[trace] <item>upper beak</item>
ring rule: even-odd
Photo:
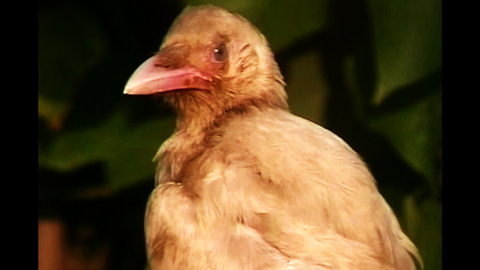
[[[163,67],[157,64],[159,55],[154,55],[138,67],[127,82],[123,93],[131,95],[147,95],[180,89],[190,89],[209,90],[214,77],[193,66],[186,66],[179,68],[172,69]]]

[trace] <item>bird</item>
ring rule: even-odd
[[[402,230],[394,213],[377,188],[376,181],[363,160],[344,140],[320,125],[295,115],[289,110],[285,82],[266,37],[252,24],[239,14],[214,5],[187,6],[173,22],[156,53],[134,71],[125,85],[124,94],[158,96],[174,109],[177,119],[172,136],[162,143],[154,158],[158,165],[155,176],[155,185],[148,199],[145,214],[145,239],[149,269],[289,269],[408,270],[423,267],[418,249]]]

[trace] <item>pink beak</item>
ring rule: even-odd
[[[154,55],[137,68],[128,81],[124,89],[124,94],[133,95],[147,95],[181,89],[190,89],[209,90],[213,81],[213,76],[209,75],[195,67],[191,66],[186,66],[174,69],[166,68],[156,64],[159,55]]]

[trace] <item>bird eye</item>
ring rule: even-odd
[[[225,61],[228,55],[226,45],[222,43],[214,48],[213,53],[213,59],[217,62],[221,62]]]

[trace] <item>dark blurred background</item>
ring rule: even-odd
[[[441,237],[442,195],[442,2],[433,0],[331,0],[243,1],[105,0],[40,0],[38,14],[38,124],[39,204],[38,211],[39,269],[85,270],[89,269],[147,269],[143,233],[143,217],[147,198],[154,185],[155,165],[151,160],[161,143],[173,132],[174,114],[160,102],[148,97],[123,96],[122,91],[127,79],[139,65],[156,51],[173,20],[187,4],[213,3],[239,13],[256,25],[269,40],[286,81],[291,111],[326,127],[342,137],[364,158],[377,180],[380,191],[395,211],[403,228],[419,248],[427,270],[442,269]]]

